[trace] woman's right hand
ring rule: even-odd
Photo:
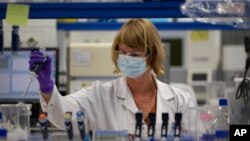
[[[51,80],[51,75],[52,69],[51,64],[52,60],[51,57],[46,55],[42,52],[38,50],[32,50],[30,54],[29,66],[30,72],[31,70],[32,72],[37,64],[43,64],[38,72],[37,77],[38,83],[39,81],[40,91],[44,94],[51,94],[53,91],[54,83],[52,79]]]

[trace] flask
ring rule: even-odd
[[[220,98],[222,99],[219,99],[219,108],[218,112],[217,117],[214,121],[214,127],[215,137],[215,141],[229,141],[229,116],[228,107],[228,103],[227,99],[223,98]]]

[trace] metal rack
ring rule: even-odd
[[[240,30],[231,26],[225,25],[215,25],[203,23],[195,22],[190,22],[180,23],[176,22],[172,23],[167,23],[161,22],[159,23],[155,22],[154,24],[158,30]],[[57,29],[60,30],[67,30],[65,31],[74,30],[78,30],[76,31],[83,30],[119,30],[123,23],[83,23],[79,22],[77,23],[57,23]]]

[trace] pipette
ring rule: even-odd
[[[22,97],[25,97],[27,94],[30,86],[33,81],[37,78],[37,74],[38,74],[40,70],[43,65],[43,63],[39,64],[37,64],[34,69],[34,71],[33,69],[30,73],[30,78],[27,86],[24,93],[23,93]],[[46,57],[45,53],[46,49],[42,47],[38,49],[40,50],[39,51],[43,53],[44,55],[44,59],[45,57],[44,63],[46,61]]]

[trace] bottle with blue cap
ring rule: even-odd
[[[219,108],[218,112],[217,117],[214,121],[213,123],[213,127],[215,135],[215,141],[229,141],[229,118],[228,103],[227,99],[223,98],[220,98],[219,101]]]

